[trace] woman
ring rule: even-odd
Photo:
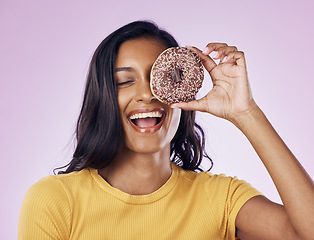
[[[314,239],[314,187],[311,179],[274,130],[263,113],[253,100],[248,82],[244,54],[233,47],[220,43],[209,43],[202,52],[194,47],[189,47],[198,54],[205,68],[209,73],[213,82],[213,87],[204,98],[186,103],[179,103],[169,106],[160,102],[152,95],[149,85],[150,70],[158,55],[167,48],[179,45],[171,35],[149,22],[133,22],[119,29],[107,37],[98,47],[92,58],[82,107],[77,126],[77,146],[72,160],[64,174],[46,177],[31,187],[24,200],[19,223],[19,239],[235,239],[236,236],[242,239]],[[202,129],[194,122],[195,111],[203,111],[228,120],[243,132],[257,152],[272,178],[283,201],[283,206],[273,203],[244,181],[222,175],[212,175],[206,172],[196,173],[204,154],[204,141]],[[213,50],[217,52],[215,59],[220,59],[221,63],[217,65],[209,55]]]

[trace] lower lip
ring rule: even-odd
[[[137,132],[144,133],[153,133],[159,130],[161,127],[164,121],[165,117],[164,114],[160,122],[156,125],[152,127],[141,128],[136,125],[129,119],[128,119],[131,125]]]

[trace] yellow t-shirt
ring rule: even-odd
[[[207,172],[197,173],[185,170],[172,163],[172,175],[160,189],[148,195],[131,195],[123,192],[109,185],[98,173],[96,169],[87,169],[67,174],[45,177],[31,187],[25,197],[21,210],[18,228],[18,239],[40,240],[53,239],[61,240],[66,239],[77,240],[134,239],[138,240],[159,239],[185,239],[189,240],[208,239],[235,239],[235,221],[237,214],[241,207],[247,200],[261,194],[249,184],[243,181],[223,175],[213,175]]]

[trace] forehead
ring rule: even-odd
[[[157,40],[152,38],[138,38],[140,39],[135,39],[129,40],[121,44],[120,48],[119,48],[117,56],[116,67],[127,67],[128,64],[131,64],[135,62],[142,63],[148,63],[152,64],[160,54],[162,52],[167,48],[164,44]]]

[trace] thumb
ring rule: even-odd
[[[205,112],[207,111],[207,107],[206,102],[204,99],[200,99],[198,100],[194,100],[187,102],[183,102],[175,103],[170,105],[171,108],[179,108],[183,110],[190,111],[198,111]]]

